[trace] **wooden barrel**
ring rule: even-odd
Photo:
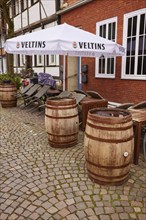
[[[13,95],[17,93],[17,90],[16,85],[12,84],[7,84],[3,83],[5,84],[0,84],[0,99],[1,105],[3,108],[16,107],[17,105],[17,97]]]
[[[73,146],[77,143],[78,139],[79,125],[78,110],[77,109],[76,100],[67,98],[61,99],[54,98],[54,99],[49,100],[49,98],[46,102],[45,115],[45,125],[48,136],[49,144],[53,147],[59,148],[64,147],[69,147]]]
[[[120,109],[97,108],[95,109],[89,110],[88,114],[87,121],[84,138],[84,148],[86,164],[88,175],[91,180],[102,185],[120,185],[127,181],[129,175],[130,167],[133,156],[134,141],[133,134],[133,127],[131,115],[128,111]]]

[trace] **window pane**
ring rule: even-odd
[[[131,69],[130,74],[134,75],[134,71],[135,63],[135,57],[131,57]]]
[[[114,74],[114,60],[116,59],[112,58],[111,59],[111,74]]]
[[[129,74],[129,68],[130,58],[128,56],[126,59],[126,74],[130,75]]]
[[[99,36],[102,36],[102,26],[100,26],[99,31]]]
[[[139,56],[138,59],[138,65],[137,74],[140,75],[141,75],[142,61],[142,56]]]
[[[128,38],[127,41],[127,56],[131,55],[130,54],[131,42],[131,38]]]
[[[111,23],[113,24],[112,27],[112,40],[115,41],[115,37],[116,31],[115,32],[116,27],[116,23],[114,22],[115,23]]]
[[[101,59],[99,59],[99,73],[101,73]]]
[[[102,62],[102,68],[101,73],[105,73],[105,59],[103,57]]]
[[[146,34],[144,37],[144,54],[146,54]]]
[[[111,32],[112,30],[111,29],[112,27],[110,22],[108,29],[108,39],[111,40],[112,39],[111,36]]]
[[[107,61],[107,74],[110,74],[110,58],[108,58]]]
[[[131,54],[131,55],[135,55],[135,49],[136,41],[136,37],[133,37],[132,40],[132,46],[131,51],[132,49]]]
[[[143,59],[143,70],[142,74],[145,75],[146,75],[146,56],[144,56]]]
[[[140,36],[139,39],[139,46],[138,53],[139,55],[143,54],[143,36]]]
[[[127,35],[128,37],[131,36],[131,32],[132,24],[132,18],[129,18],[128,21],[128,28]]]
[[[135,36],[136,35],[137,21],[137,16],[133,17],[133,28],[132,35]]]
[[[145,14],[142,14],[140,17],[140,26],[139,33],[140,35],[144,33],[144,26],[145,18]]]
[[[106,38],[106,25],[103,25],[103,33],[102,37]]]

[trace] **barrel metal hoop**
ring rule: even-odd
[[[77,105],[76,104],[69,106],[70,105],[66,106],[59,106],[61,105],[55,106],[49,106],[49,108],[46,104],[46,108],[50,109],[54,109],[57,110],[55,109],[59,110],[63,110],[66,109],[64,110],[68,109],[72,109],[77,107]]]
[[[104,168],[108,169],[106,168],[111,169],[117,169],[121,168],[121,169],[126,167],[130,165],[130,162],[119,166],[108,166],[97,164],[96,164],[92,162],[87,159],[86,160],[87,162],[92,165],[93,165],[97,167]]]
[[[77,114],[70,116],[52,116],[45,114],[46,117],[54,119],[64,119],[73,118],[78,116],[78,114]]]
[[[102,130],[116,131],[126,130],[129,129],[133,128],[132,122],[131,125],[124,127],[108,127],[98,126],[88,122],[88,120],[86,124],[86,125],[90,126],[90,127]]]
[[[61,145],[59,146],[66,144],[64,145],[73,143],[77,142],[77,139],[73,139],[70,141],[62,141],[64,142],[60,141],[62,142],[56,141],[52,140],[54,141],[49,140],[50,145],[51,144],[55,144],[56,146],[56,144]]]
[[[118,176],[107,176],[96,174],[92,172],[88,169],[87,168],[88,172],[97,177],[99,177],[109,179],[121,179],[121,178],[126,176],[130,173],[128,172],[122,175]],[[89,175],[90,175],[91,174],[89,174]]]
[[[132,134],[129,138],[117,139],[106,139],[95,137],[94,137],[91,135],[87,134],[86,130],[85,133],[86,137],[87,137],[93,140],[102,142],[111,143],[122,143],[127,142],[133,139],[134,136]]]
[[[62,135],[58,134],[54,134],[47,132],[49,136],[50,134],[51,136],[55,137],[53,136],[60,137],[70,137],[78,134],[78,132],[72,133],[73,134]],[[53,140],[53,142],[54,142],[54,141]]]

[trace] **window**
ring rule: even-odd
[[[124,18],[124,29],[123,38],[124,42],[123,43],[126,49],[126,55],[122,60],[122,78],[137,79],[146,80],[146,9],[142,9],[125,15]]]
[[[47,66],[52,66],[56,65],[56,55],[47,55],[46,59],[47,63]]]
[[[20,61],[19,59],[20,66],[25,66],[25,55],[20,55],[20,59],[19,57]]]
[[[43,55],[36,55],[36,66],[43,66],[43,61],[44,63],[43,59]]]
[[[110,78],[114,78],[115,76],[115,58],[111,57],[110,58],[106,58],[103,56],[99,58],[96,58],[96,77]],[[116,41],[116,31],[117,17],[114,17],[114,18],[106,20],[105,20],[101,22],[96,23],[96,30],[97,35],[105,38],[109,40]]]
[[[15,3],[15,15],[19,14],[20,10],[19,7],[19,0],[16,0]]]

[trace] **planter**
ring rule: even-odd
[[[3,108],[16,107],[17,105],[17,100],[16,96],[13,96],[17,93],[17,89],[15,84],[9,83],[5,82],[7,83],[4,83],[0,84],[0,101],[1,105]]]

